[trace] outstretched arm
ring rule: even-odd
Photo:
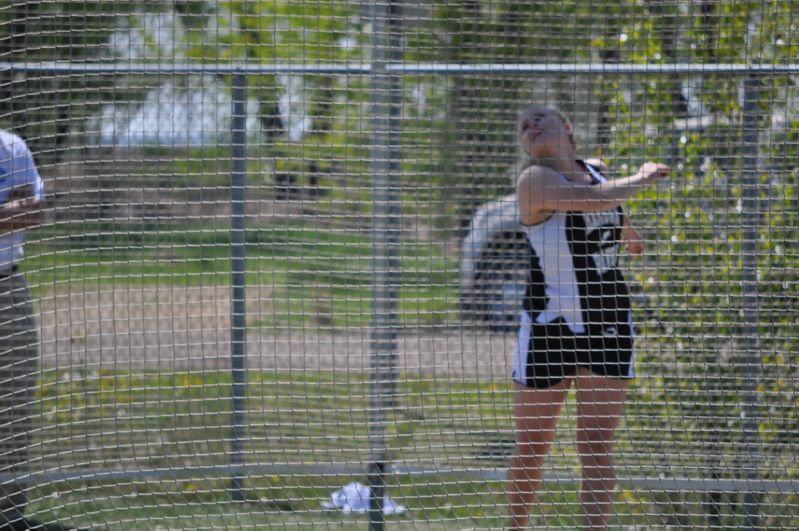
[[[610,180],[600,184],[575,183],[568,181],[556,171],[544,166],[531,166],[522,173],[517,184],[517,197],[522,223],[529,224],[538,222],[541,212],[570,211],[581,211],[586,212],[607,210],[623,204],[636,192],[657,179],[668,175],[669,169],[665,164],[649,162],[642,165],[636,174],[628,177]]]

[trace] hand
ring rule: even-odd
[[[638,175],[647,180],[651,180],[657,178],[663,178],[668,176],[670,171],[669,167],[665,164],[652,162],[646,162],[639,168]]]
[[[13,231],[35,227],[41,225],[43,218],[42,204],[40,200],[33,198],[23,198],[19,199],[14,199],[0,205],[0,233],[4,234]]]
[[[644,239],[636,229],[629,223],[629,218],[625,218],[625,222],[621,232],[621,240],[624,244],[631,255],[639,256],[644,254],[646,247]]]
[[[0,205],[0,209],[5,210],[16,210],[24,207],[27,203],[27,199],[16,199],[14,200],[8,201]]]
[[[626,240],[626,245],[627,249],[630,254],[636,256],[640,256],[644,254],[646,249],[645,243],[643,239],[639,237],[632,237]]]

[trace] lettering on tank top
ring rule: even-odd
[[[616,209],[598,212],[585,212],[581,214],[584,219],[587,242],[596,242],[597,250],[589,255],[597,272],[601,276],[618,266],[619,242],[614,236],[615,231],[622,224],[621,213]]]

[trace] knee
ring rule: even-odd
[[[612,443],[596,439],[589,439],[578,441],[577,448],[580,460],[583,467],[590,467],[602,471],[604,470],[611,471],[613,466],[613,459],[612,455],[613,447]]]
[[[523,433],[516,436],[516,449],[517,455],[525,457],[534,457],[546,455],[550,445],[550,440],[545,434],[539,433]]]

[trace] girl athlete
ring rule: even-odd
[[[531,249],[530,280],[524,302],[513,367],[516,441],[508,472],[507,495],[511,530],[526,527],[530,509],[541,483],[541,468],[554,437],[558,416],[572,384],[576,387],[577,409],[576,441],[581,465],[580,499],[585,526],[589,529],[606,529],[615,483],[612,456],[615,429],[622,414],[629,381],[633,376],[633,335],[627,286],[617,266],[617,250],[623,241],[631,253],[643,253],[643,242],[620,207],[638,190],[669,173],[668,166],[648,161],[631,177],[609,180],[605,178],[606,168],[598,161],[576,161],[572,125],[556,111],[534,105],[519,114],[518,137],[531,162],[518,176],[517,197],[522,226]]]

